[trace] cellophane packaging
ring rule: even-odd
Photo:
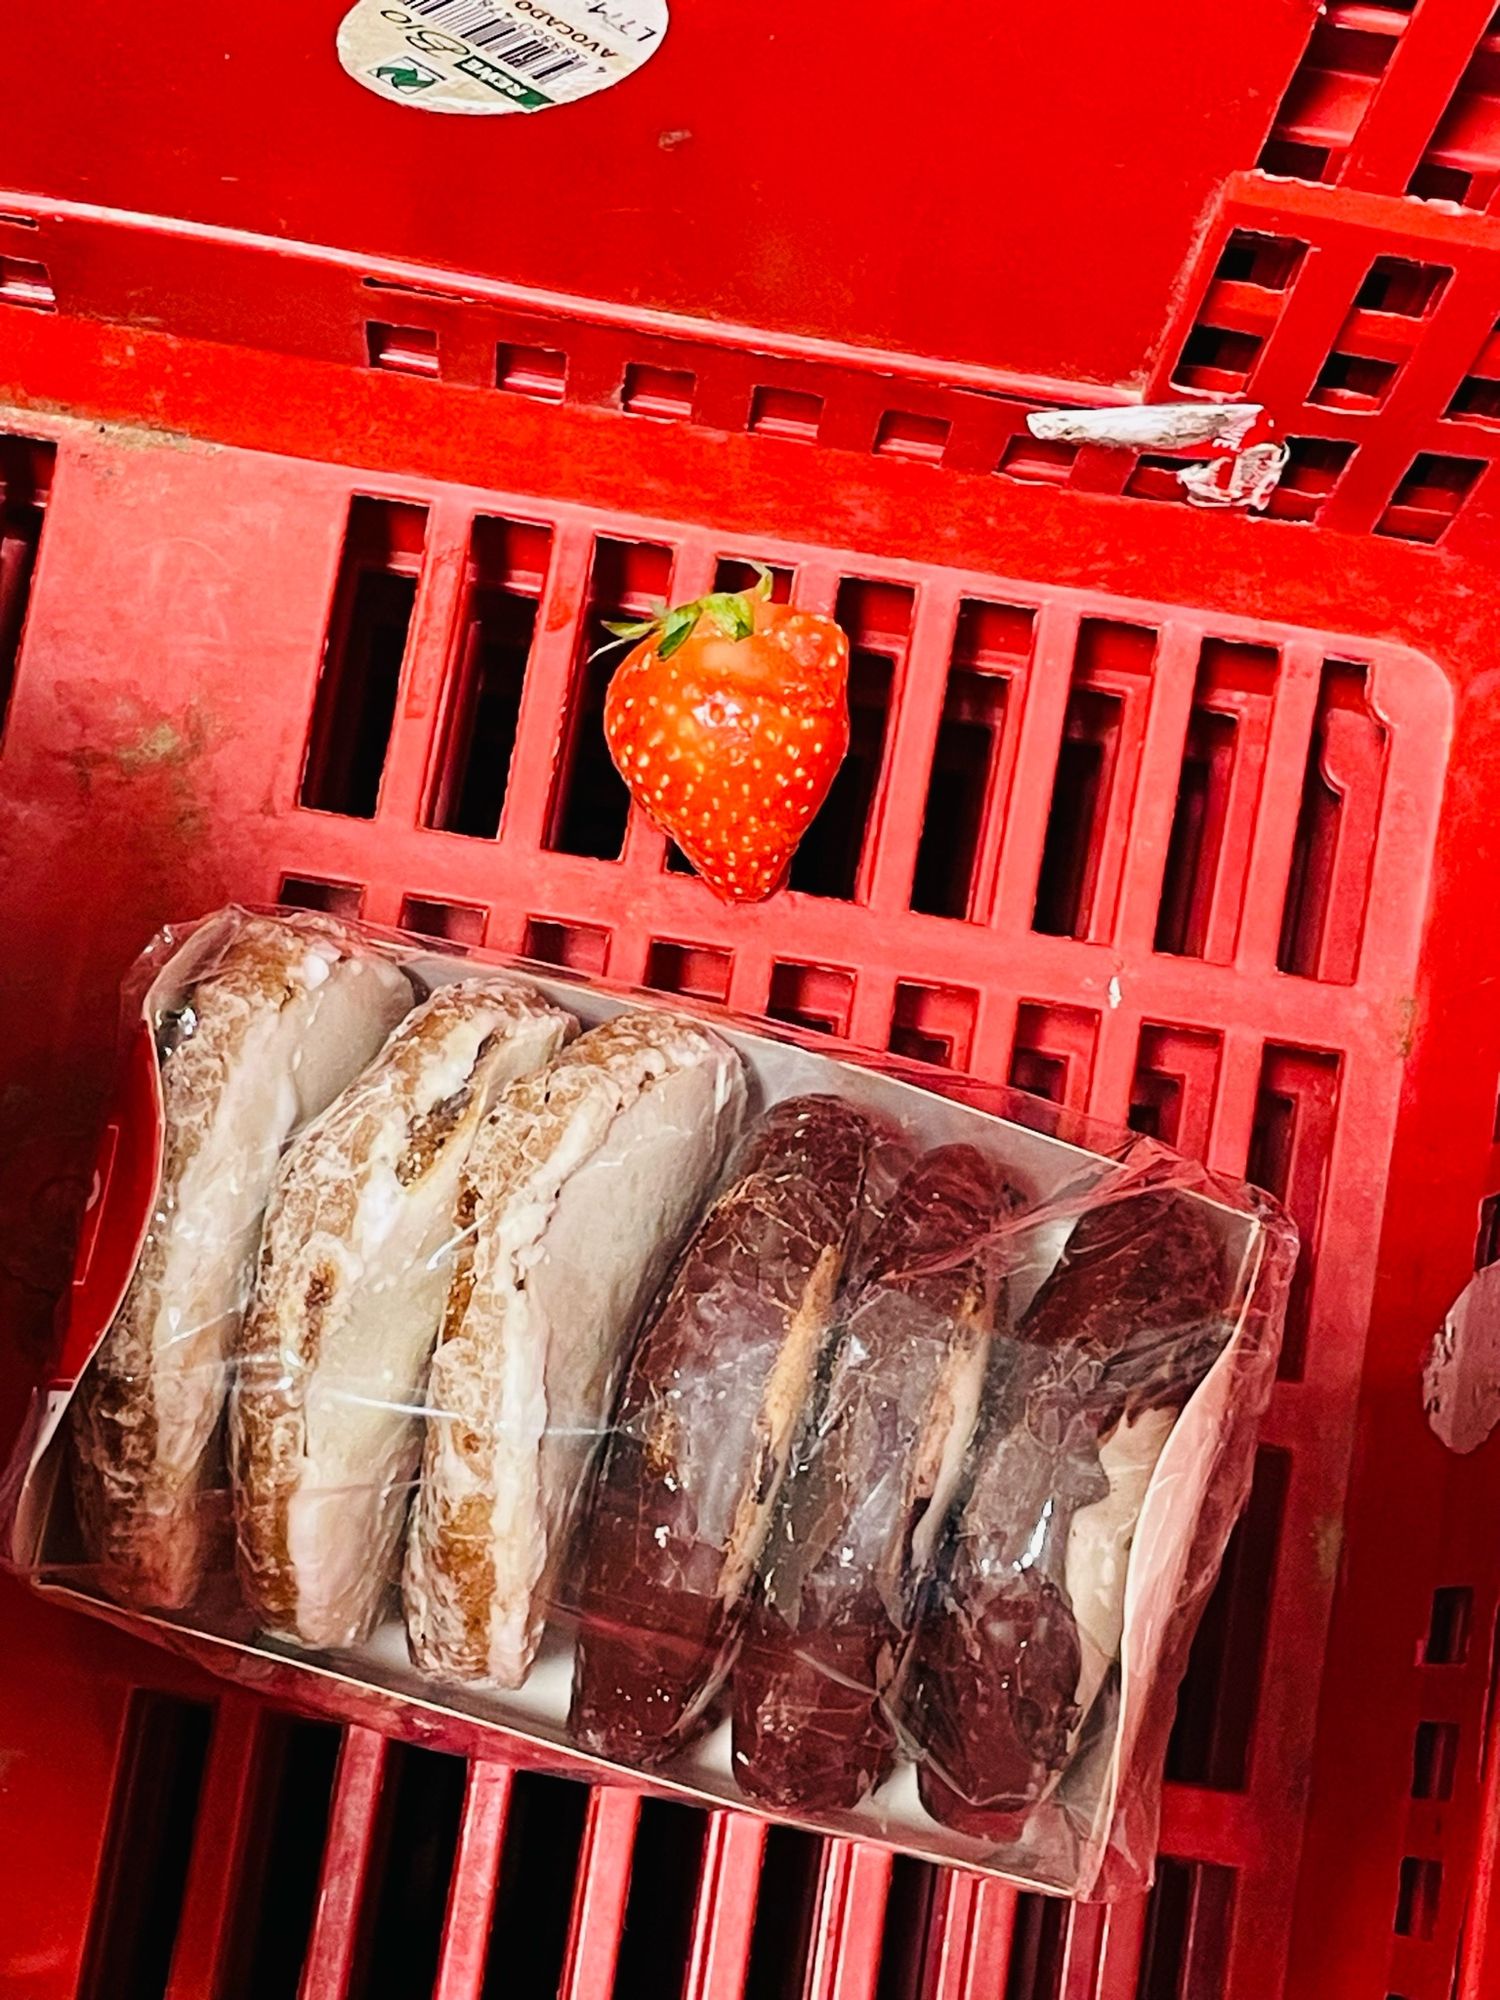
[[[447,1749],[634,1782],[1089,1898],[1140,1889],[1151,1879],[1166,1744],[1190,1638],[1248,1489],[1257,1425],[1272,1383],[1296,1237],[1276,1205],[1133,1134],[1099,1132],[1040,1099],[722,1012],[302,914],[228,910],[161,936],[128,982],[121,1094],[104,1139],[52,1380],[41,1386],[5,1492],[9,1557],[40,1588],[307,1709]]]

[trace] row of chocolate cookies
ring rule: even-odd
[[[732,1680],[733,1769],[746,1794],[781,1809],[850,1809],[888,1776],[902,1746],[917,1760],[923,1800],[936,1817],[981,1836],[1003,1839],[1059,1779],[1119,1649],[1126,1559],[1144,1488],[1170,1427],[1226,1336],[1219,1254],[1199,1205],[1171,1191],[1131,1187],[1082,1209],[1061,1259],[1014,1330],[1006,1317],[1009,1283],[1038,1248],[1017,1194],[974,1147],[948,1145],[910,1163],[890,1194],[893,1137],[846,1103],[815,1097],[779,1105],[750,1138],[728,1189],[702,1226],[631,1358],[580,1547],[572,1731],[583,1746],[638,1769],[664,1763],[704,1729]]]
[[[973,1146],[944,1146],[913,1160],[893,1131],[842,1099],[814,1095],[778,1104],[749,1136],[725,1191],[700,1228],[630,1359],[580,1544],[572,1733],[587,1748],[638,1769],[660,1764],[697,1736],[734,1670],[737,1770],[745,1788],[780,1803],[818,1803],[817,1765],[869,1765],[866,1788],[881,1774],[891,1741],[882,1703],[960,1474],[978,1408],[1002,1290],[996,1241],[1020,1199]],[[795,1782],[776,1777],[779,1764],[796,1765]]]

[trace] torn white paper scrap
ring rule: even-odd
[[[1278,484],[1289,458],[1289,448],[1284,441],[1270,440],[1245,447],[1232,455],[1182,467],[1176,477],[1186,489],[1190,503],[1208,506],[1241,506],[1254,509],[1264,508]]]
[[[1289,449],[1261,404],[1185,402],[1039,412],[1027,416],[1028,429],[1040,439],[1142,450],[1218,449],[1219,455],[1180,468],[1176,475],[1192,504],[1262,509],[1268,502],[1288,461]]]

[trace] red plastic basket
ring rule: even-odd
[[[532,120],[423,117],[359,91],[332,59],[337,9],[123,10],[81,0],[66,20],[11,24],[0,171],[0,650],[4,1087],[0,1102],[4,1415],[15,1417],[46,1338],[111,1058],[118,974],[159,920],[226,900],[284,897],[697,994],[977,1070],[1135,1124],[1281,1193],[1308,1240],[1253,1500],[1195,1652],[1173,1745],[1158,1888],[1105,1915],[722,1815],[415,1750],[277,1714],[5,1585],[0,1682],[0,1993],[22,2000],[483,2000],[674,2000],[1478,2000],[1500,1977],[1490,1905],[1500,1761],[1489,1756],[1500,1580],[1500,1445],[1454,1460],[1424,1427],[1418,1374],[1429,1336],[1471,1269],[1500,1253],[1497,616],[1500,475],[1500,20],[1472,1],[1134,10],[964,7],[918,22],[890,0],[778,22],[728,0],[681,7],[661,54],[621,90]],[[659,593],[691,596],[755,558],[852,631],[855,751],[784,898],[726,913],[626,808],[598,735],[597,621]],[[1163,457],[1034,442],[1023,420],[1039,404],[1248,393],[1294,441],[1268,520],[1193,511]]]

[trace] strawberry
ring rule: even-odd
[[[744,593],[716,593],[635,624],[609,626],[615,636],[639,641],[618,668],[607,691],[603,724],[610,753],[634,799],[679,848],[716,894],[728,901],[762,900],[783,884],[798,842],[825,799],[849,745],[847,637],[831,619],[770,601],[771,575],[762,569],[758,584]]]

